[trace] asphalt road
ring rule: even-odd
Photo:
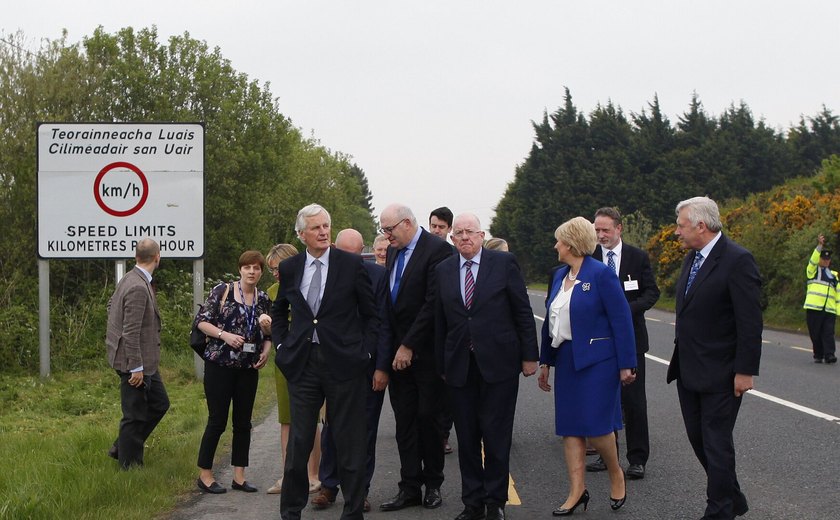
[[[745,518],[815,520],[838,518],[837,498],[840,464],[840,366],[813,364],[808,336],[765,330],[760,376],[756,381],[756,390],[747,394],[742,405],[735,433],[739,480],[752,508]],[[644,480],[628,482],[628,502],[621,511],[611,512],[608,502],[609,488],[606,474],[587,474],[587,486],[592,496],[587,513],[580,510],[573,516],[593,520],[610,518],[664,520],[700,518],[705,506],[705,476],[685,436],[674,385],[665,385],[665,376],[673,345],[673,314],[659,311],[647,312],[651,346],[647,361],[647,387],[651,440],[651,455]],[[538,390],[535,376],[521,381],[511,460],[512,493],[505,513],[511,519],[551,518],[551,511],[565,499],[568,484],[562,450],[562,440],[554,435],[553,396]],[[242,518],[246,519],[279,518],[279,495],[268,495],[264,492],[279,476],[279,431],[275,413],[255,427],[247,479],[261,490],[254,494],[231,491],[224,495],[190,494],[169,518],[174,520]],[[394,432],[393,414],[386,398],[381,420],[377,450],[377,468],[369,497],[374,507],[368,518],[452,520],[461,510],[456,438],[453,433],[454,454],[447,456],[442,507],[433,511],[417,507],[391,513],[377,511],[378,504],[396,494],[399,469]],[[339,496],[336,506],[319,512],[307,507],[302,514],[305,519],[339,519],[342,500]],[[536,328],[542,325],[544,294],[532,293]],[[229,465],[217,468],[217,479],[228,487],[232,474]],[[622,464],[626,467],[622,434]]]

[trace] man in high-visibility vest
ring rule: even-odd
[[[831,251],[824,249],[825,237],[821,234],[818,238],[818,244],[810,257],[806,270],[807,281],[806,296],[804,307],[806,311],[806,320],[813,347],[814,363],[837,363],[835,352],[835,324],[837,312],[840,307],[840,294],[837,289],[838,279],[838,272],[830,270]]]

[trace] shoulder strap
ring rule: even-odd
[[[231,288],[232,283],[228,283],[224,292],[219,302],[219,308],[218,312],[220,312],[223,305]]]

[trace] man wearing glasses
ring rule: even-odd
[[[381,511],[394,511],[421,504],[428,509],[440,507],[442,500],[440,489],[443,481],[444,455],[440,429],[436,422],[444,396],[444,386],[435,366],[434,343],[434,267],[453,252],[450,245],[439,238],[420,228],[411,209],[401,204],[391,204],[380,215],[381,231],[389,240],[386,263],[388,292],[380,342],[393,355],[380,358],[377,363],[377,370],[393,370],[389,395],[396,420],[396,437],[401,465],[399,491],[396,496],[380,505]],[[425,495],[421,496],[421,487],[425,487]]]

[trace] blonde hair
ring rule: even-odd
[[[558,227],[555,232],[555,238],[565,244],[575,256],[582,257],[593,253],[597,244],[597,235],[593,224],[584,217],[579,216],[571,219],[565,222]]]
[[[293,245],[285,243],[281,243],[273,246],[266,256],[266,263],[271,263],[274,259],[278,260],[278,264],[288,258],[298,254],[298,250]]]
[[[495,237],[493,237],[486,240],[483,247],[489,250],[509,251],[508,244],[504,239]]]

